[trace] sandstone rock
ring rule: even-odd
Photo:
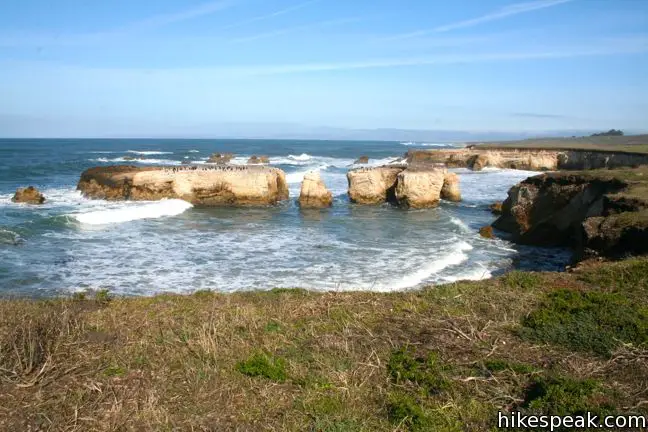
[[[45,198],[42,193],[32,186],[25,188],[19,188],[16,192],[12,199],[12,202],[19,203],[38,204],[42,204],[45,202]]]
[[[488,225],[487,226],[481,227],[479,230],[479,234],[483,237],[488,239],[492,239],[496,236],[494,236],[494,232],[492,226]]]
[[[356,164],[368,164],[369,162],[369,157],[364,155],[362,156],[361,156],[353,163]]]
[[[269,205],[288,198],[288,189],[284,172],[276,168],[250,166],[192,167],[165,168],[159,167],[107,166],[91,168],[82,173],[77,189],[89,198],[113,200],[157,200],[165,198],[180,198],[199,206],[222,206]]]
[[[253,155],[248,159],[247,163],[250,164],[268,164],[270,161],[268,156],[259,156]]]
[[[489,206],[489,208],[493,214],[497,215],[501,215],[502,213],[502,207],[503,203],[501,202],[495,202]]]
[[[313,171],[306,174],[302,183],[300,196],[299,199],[299,205],[303,208],[317,208],[328,207],[332,205],[332,194],[326,187],[321,178],[319,171]]]
[[[409,208],[425,208],[437,206],[441,197],[441,192],[447,172],[445,168],[409,168],[397,174],[397,182],[395,190],[395,196],[397,201],[401,206]]]
[[[352,202],[362,204],[376,204],[395,201],[395,192],[397,177],[406,167],[402,166],[384,166],[373,168],[363,168],[352,170],[347,173],[347,177],[349,186],[349,197]]]
[[[207,161],[207,163],[223,164],[227,164],[228,163],[234,158],[234,154],[230,153],[220,154],[222,153],[215,153],[211,155]]]
[[[444,178],[443,185],[441,191],[441,198],[450,201],[458,202],[461,201],[461,196],[459,178],[456,173],[446,173]]]
[[[573,245],[582,223],[586,218],[600,216],[606,212],[605,207],[608,202],[605,195],[623,189],[623,183],[613,179],[606,181],[594,181],[590,178],[579,175],[555,174],[544,174],[529,178],[510,189],[508,196],[502,206],[502,214],[493,224],[494,228],[513,234],[513,240],[521,243],[545,246]]]
[[[479,154],[470,157],[467,162],[468,168],[474,171],[481,171],[484,167],[489,166],[490,162],[489,156],[483,154]]]

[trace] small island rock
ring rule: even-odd
[[[19,188],[16,192],[11,201],[17,203],[38,204],[42,204],[45,202],[45,198],[39,190],[32,186],[25,188]]]
[[[299,201],[299,205],[303,208],[320,208],[332,206],[332,194],[326,187],[321,178],[319,171],[311,171],[306,174],[302,183]]]

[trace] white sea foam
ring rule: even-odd
[[[427,147],[455,147],[457,146],[453,143],[421,143],[413,142],[409,141],[411,142],[402,142],[399,144],[406,146]]]
[[[451,224],[452,223],[457,226],[465,233],[471,233],[472,231],[465,222],[462,221],[458,218],[454,216],[450,217]]]
[[[474,267],[463,273],[455,275],[442,277],[441,280],[448,282],[454,282],[464,280],[479,280],[488,279],[492,277],[492,273],[484,266],[479,264],[475,267]]]
[[[148,219],[159,218],[169,216],[175,216],[181,214],[193,206],[189,203],[185,201],[177,199],[169,199],[157,202],[131,205],[113,209],[87,212],[69,215],[82,224],[93,225],[102,225],[120,223],[143,219]]]
[[[173,154],[173,152],[157,151],[143,151],[129,150],[126,152],[141,155],[156,155]]]
[[[400,290],[418,286],[434,275],[451,266],[458,265],[467,260],[468,256],[463,252],[474,249],[471,245],[464,241],[459,241],[443,256],[432,261],[415,272],[405,276],[398,281],[387,286],[392,290]]]
[[[293,155],[288,155],[288,159],[290,159],[300,161],[306,161],[311,159],[313,157],[305,153],[301,153],[303,154],[297,156]]]
[[[187,152],[192,153],[200,153],[200,151],[198,150],[190,150]]]

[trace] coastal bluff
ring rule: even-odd
[[[599,170],[573,172],[548,173],[528,178],[510,189],[508,197],[503,203],[501,216],[493,223],[493,227],[510,234],[513,241],[524,244],[543,246],[569,246],[574,248],[576,260],[599,256],[617,258],[627,255],[639,255],[648,253],[648,168],[643,167],[635,169]]]
[[[119,165],[89,168],[82,173],[77,188],[86,198],[113,200],[158,200],[168,198],[182,199],[198,206],[259,206],[275,204],[288,198],[288,189],[284,172],[277,168],[259,166],[173,167],[141,167]]]
[[[648,164],[648,154],[644,153],[621,151],[609,151],[578,149],[573,149],[482,147],[469,146],[465,148],[448,150],[414,149],[408,151],[405,156],[409,164],[428,163],[436,163],[456,168],[468,168],[475,171],[479,171],[487,167],[504,168],[535,171],[584,170],[603,168],[613,169],[623,167],[633,167]]]

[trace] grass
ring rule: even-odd
[[[54,430],[87,431],[137,430],[436,431],[493,431],[499,409],[550,412],[588,410],[647,414],[648,352],[643,343],[645,318],[648,258],[584,265],[573,273],[537,273],[515,272],[487,281],[461,282],[409,292],[389,293],[317,293],[292,289],[226,294],[205,291],[185,296],[169,295],[135,298],[90,295],[41,301],[10,299],[0,301],[0,430]],[[561,335],[584,334],[576,346]]]
[[[549,149],[561,149],[565,150],[576,149],[606,151],[618,151],[636,153],[648,153],[648,135],[631,135],[627,136],[593,137],[561,138],[544,138],[508,141],[469,143],[474,144],[479,148],[488,148],[492,147],[499,148],[503,147]]]

